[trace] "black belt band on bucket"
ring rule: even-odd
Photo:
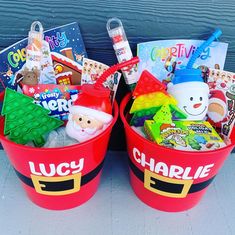
[[[188,193],[192,193],[200,191],[207,187],[213,180],[214,179],[216,175],[209,179],[205,181],[199,183],[193,184],[191,182],[189,186],[188,184],[188,189],[183,194],[183,196],[181,195],[184,187],[187,181],[189,181],[193,182],[193,180],[177,180],[164,177],[160,176],[159,178],[157,177],[155,178],[151,176],[151,172],[147,170],[147,172],[150,172],[150,176],[147,176],[148,179],[149,177],[149,181],[145,187],[151,191],[156,192],[165,196],[174,197],[185,197]],[[141,181],[145,183],[146,179],[145,172],[141,171],[132,161],[129,157],[129,166],[131,170],[137,178]],[[160,180],[162,179],[160,178],[165,178],[168,180],[166,181]],[[179,182],[178,183],[174,183],[174,181],[178,181]],[[152,174],[156,175],[155,173]],[[181,181],[183,182],[179,183]]]
[[[79,172],[80,178],[78,181],[76,178],[78,174],[74,175],[71,175],[63,177],[50,177],[38,176],[34,176],[36,179],[37,177],[40,179],[37,179],[38,182],[37,187],[39,184],[40,190],[39,188],[40,193],[44,194],[53,195],[64,195],[59,192],[67,192],[63,194],[68,194],[68,192],[75,192],[80,190],[80,186],[82,186],[88,183],[98,175],[101,170],[103,166],[104,160],[95,168],[95,169],[85,175],[81,176],[81,172],[80,174]],[[36,189],[36,191],[38,191],[33,178],[28,177],[22,174],[14,168],[15,171],[20,180],[27,185],[31,187]],[[79,184],[80,185],[75,185],[75,184]]]

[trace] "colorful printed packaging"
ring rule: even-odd
[[[140,75],[143,70],[147,70],[151,73],[157,78],[164,83],[170,82],[174,75],[175,70],[180,69],[184,69],[192,55],[197,49],[204,41],[202,40],[184,40],[176,39],[174,40],[162,40],[146,42],[137,44],[137,56],[139,57],[140,61],[138,65],[138,75]],[[194,64],[194,68],[200,68],[205,67],[218,68],[223,69],[225,61],[228,45],[227,43],[217,42],[213,42],[205,49],[203,51],[197,59]]]
[[[80,84],[80,81],[82,69],[82,60],[87,57],[87,55],[81,33],[78,23],[74,22],[68,24],[44,31],[44,36],[45,40],[43,44],[43,56],[47,57],[42,59],[42,72],[39,83],[53,83],[70,85],[69,80],[71,77],[71,85]],[[28,42],[28,38],[26,38],[0,51],[0,95],[6,87],[8,87],[14,90],[18,90],[21,83],[25,83],[23,79],[28,79],[28,74],[24,67],[26,60],[26,49]],[[54,81],[55,77],[54,71],[52,69],[51,62],[56,74],[56,82]],[[48,54],[53,58],[48,58]],[[76,83],[73,83],[75,79]]]
[[[38,104],[47,109],[51,111],[49,115],[60,119],[66,122],[68,118],[69,108],[76,99],[81,87],[80,86],[70,85],[66,85],[44,84],[39,84],[37,85],[23,85],[23,89],[22,89],[24,94],[34,98],[36,104]]]
[[[207,78],[207,82],[209,86],[210,92],[209,102],[208,109],[207,117],[209,122],[214,126],[223,137],[227,139],[230,138],[235,122],[235,73],[230,72],[216,69],[209,68],[209,74]]]
[[[144,124],[144,129],[148,138],[154,142],[160,145],[180,150],[193,151],[205,151],[217,149],[226,146],[223,141],[214,129],[209,122],[201,121],[175,121],[171,124],[167,124],[157,123],[152,120],[146,120]]]

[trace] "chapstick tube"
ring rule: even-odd
[[[118,62],[120,63],[131,59],[133,56],[130,46],[125,33],[121,20],[117,18],[112,18],[107,21],[107,23],[106,27],[109,35],[112,40],[113,46]],[[137,81],[137,69],[136,65],[134,66],[130,66],[126,68],[122,69],[122,71],[126,84],[130,86],[135,84]],[[111,24],[113,24],[117,25],[116,27],[112,28],[111,29]]]

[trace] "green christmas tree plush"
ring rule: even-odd
[[[32,140],[37,147],[43,146],[45,142],[43,135],[64,124],[61,120],[48,116],[50,111],[38,105],[33,103],[33,98],[26,96],[8,88],[6,88],[5,93],[1,116],[5,116],[4,135],[8,135],[9,139],[16,143],[21,144],[26,144]]]

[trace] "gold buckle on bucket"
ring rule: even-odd
[[[79,191],[80,190],[81,178],[81,172],[76,174],[65,176],[51,177],[32,175],[31,173],[31,178],[36,191],[37,192],[41,194],[48,195],[53,195],[57,196],[71,194]],[[57,182],[57,183],[66,181],[70,180],[73,180],[73,188],[59,191],[47,191],[42,189],[46,187],[46,182]],[[44,181],[45,183],[45,184],[41,182]]]
[[[163,196],[175,198],[182,198],[186,197],[192,184],[193,184],[193,180],[188,180],[174,179],[162,176],[145,169],[144,174],[144,187],[150,191]],[[167,183],[183,185],[183,189],[182,189],[181,193],[174,193],[162,191],[158,189],[152,187],[151,184],[155,184],[156,186],[157,182],[152,180],[155,179]]]

